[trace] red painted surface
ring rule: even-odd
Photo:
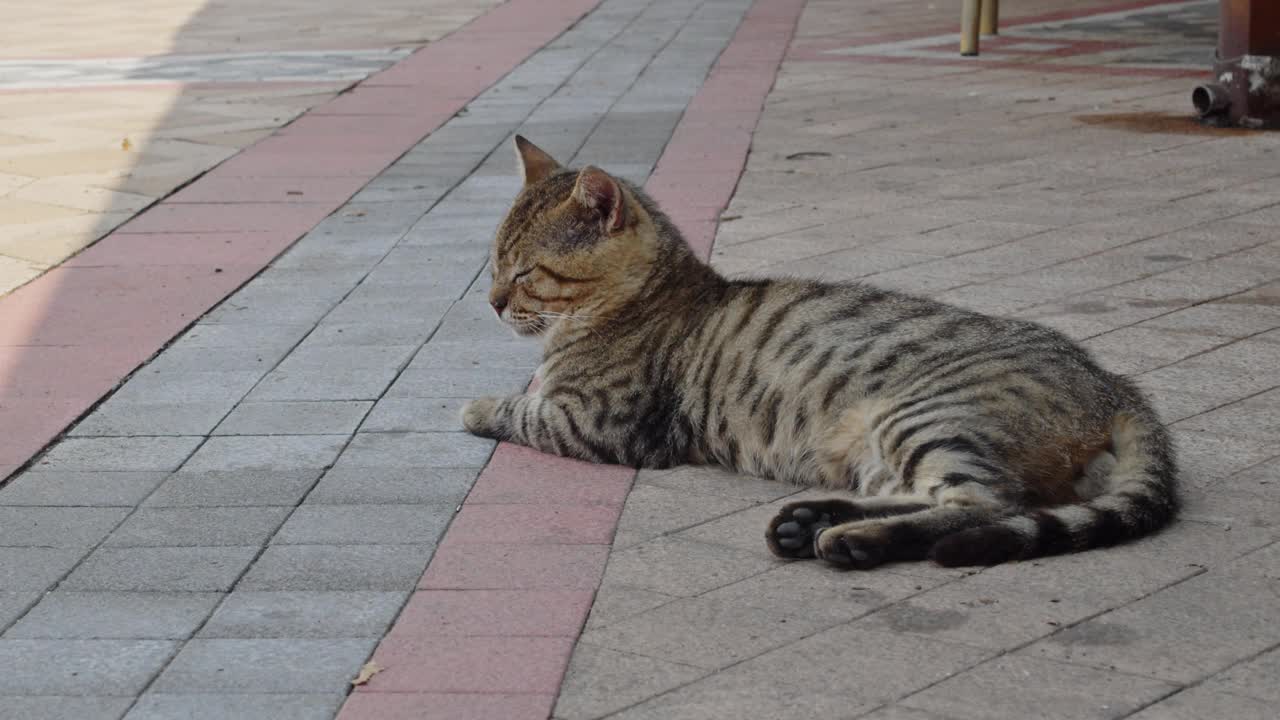
[[[0,299],[0,481],[22,466],[146,359],[267,264],[420,139],[458,112],[464,105],[595,6],[597,0],[511,0],[450,35],[367,80],[210,171],[177,194],[151,207],[69,262]]]
[[[398,619],[390,637],[447,635],[470,636],[541,636],[576,637],[582,627],[582,619],[591,606],[592,592],[588,590],[457,590],[453,591],[421,591],[416,593]]]
[[[444,544],[475,543],[498,544],[538,544],[573,545],[610,544],[620,515],[620,507],[601,505],[489,504],[475,505],[468,502],[456,516],[444,540]]]
[[[608,546],[596,544],[574,545],[537,545],[467,544],[446,544],[436,552],[420,583],[420,589],[439,590],[511,589],[571,589],[596,590],[608,556]]]
[[[394,633],[381,641],[374,660],[384,669],[367,684],[357,688],[356,694],[372,691],[389,692],[413,692],[524,693],[552,694],[557,692],[574,643],[571,637],[486,636],[410,636]],[[342,712],[338,717],[351,717]]]
[[[214,175],[208,176],[176,193],[166,200],[170,203],[323,203],[329,205],[346,201],[366,183],[367,179],[359,176],[279,178],[271,177],[239,177]]]
[[[429,717],[543,719],[549,716],[576,637],[586,619],[608,558],[608,549],[635,472],[628,468],[596,465],[545,455],[523,447],[500,444],[442,541],[408,607],[373,656],[385,669],[352,695],[339,717],[343,720]],[[685,113],[645,187],[683,230],[692,247],[704,258],[709,256],[719,216],[731,197],[746,160],[753,131],[803,5],[803,0],[757,0]],[[516,707],[511,693],[526,693],[536,705]],[[439,695],[415,694],[429,691],[449,692],[452,705],[439,705]],[[575,591],[567,596],[545,594]]]

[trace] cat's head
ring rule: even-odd
[[[518,135],[514,142],[524,184],[497,233],[491,259],[492,287],[489,300],[501,319],[523,335],[543,335],[564,322],[586,327],[608,324],[611,313],[638,295],[644,287],[657,257],[658,240],[653,218],[637,197],[638,190],[591,165],[579,171],[565,169],[548,154]]]

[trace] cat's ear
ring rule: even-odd
[[[516,134],[514,141],[517,157],[525,185],[530,185],[543,180],[561,167],[557,161],[544,151],[522,136]]]
[[[588,166],[580,171],[572,194],[573,199],[586,208],[596,213],[601,219],[607,232],[615,232],[622,229],[626,223],[626,204],[622,189],[612,177],[602,170],[593,166]]]

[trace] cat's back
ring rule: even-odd
[[[994,317],[922,297],[854,282],[834,283],[797,279],[735,280],[724,295],[721,307],[692,338],[696,353],[688,377],[695,388],[714,383],[713,394],[725,394],[755,410],[768,406],[770,392],[802,393],[817,398],[819,408],[830,408],[847,395],[865,397],[927,388],[924,380],[946,384],[974,375],[995,377],[1034,376],[1043,384],[1068,384],[1088,377],[1110,382],[1113,376],[1099,368],[1086,351],[1059,332],[1030,321]]]

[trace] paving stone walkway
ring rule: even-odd
[[[21,286],[85,248],[171,192],[356,82],[454,31],[498,3],[494,0],[383,0],[357,4],[320,0],[305,2],[238,0],[127,0],[107,4],[78,0],[30,4],[7,13],[5,38],[0,50],[0,297]]]
[[[1142,718],[1273,718],[1280,647],[1280,454],[1280,240],[1280,136],[1202,131],[1170,117],[1186,113],[1189,80],[1152,68],[1126,74],[1046,67],[1037,57],[967,63],[921,54],[905,62],[830,50],[933,38],[954,23],[955,7],[904,0],[810,0],[757,128],[757,111],[800,3],[786,0],[605,0],[358,190],[327,186],[335,211],[321,219],[277,205],[252,217],[275,233],[310,228],[292,248],[175,340],[0,491],[0,718],[149,719],[652,718]],[[1179,436],[1189,493],[1185,517],[1166,533],[1122,548],[963,573],[918,563],[858,574],[770,558],[761,540],[766,519],[798,489],[703,467],[641,473],[567,463],[459,433],[456,412],[467,398],[523,389],[539,357],[491,319],[484,268],[493,229],[517,187],[508,140],[520,131],[562,159],[599,164],[651,187],[722,271],[855,278],[1058,326],[1149,388]],[[215,230],[228,208],[189,208],[282,189],[251,151],[189,188],[183,208],[146,212],[111,251],[132,259],[184,222]],[[336,100],[315,124],[395,129],[385,112],[414,113],[395,86],[422,64]],[[1088,39],[1088,15],[1119,3],[1030,0],[1007,9],[1008,20],[1074,17],[1075,33]],[[351,695],[349,682],[372,655],[385,669]],[[716,228],[748,142],[751,160]],[[1176,47],[1160,40],[1160,22],[1138,28],[1153,46]],[[663,172],[678,154],[685,174]]]
[[[689,102],[750,4],[747,0],[610,0],[522,64],[384,171],[262,273],[188,330],[0,492],[5,633],[0,642],[0,691],[29,717],[331,717],[355,675],[419,581],[441,534],[494,447],[458,431],[458,408],[466,398],[523,389],[539,359],[536,346],[518,341],[491,319],[484,268],[496,223],[518,187],[509,138],[519,130],[564,160],[589,157],[638,182],[644,182]],[[380,683],[400,677],[390,668]]]
[[[760,552],[762,529],[791,489],[706,468],[640,473],[623,512],[606,573],[555,711],[562,720],[822,717],[927,720],[946,718],[1271,718],[1275,715],[1280,599],[1280,459],[1274,442],[1280,423],[1280,248],[1274,231],[1280,221],[1280,135],[1199,132],[1185,119],[1190,81],[1149,74],[1050,71],[1035,57],[993,68],[921,56],[906,64],[858,60],[859,53],[818,54],[814,49],[913,41],[871,35],[855,20],[909,12],[905,3],[811,1],[754,138],[750,161],[718,233],[713,263],[724,272],[861,279],[995,313],[1032,318],[1063,329],[1151,391],[1179,439],[1189,500],[1183,519],[1164,534],[1121,548],[962,573],[921,564],[846,574],[812,563],[781,563]],[[929,13],[917,11],[902,28],[929,27]],[[1182,40],[1154,35],[1148,22],[1140,31],[1157,44]]]

